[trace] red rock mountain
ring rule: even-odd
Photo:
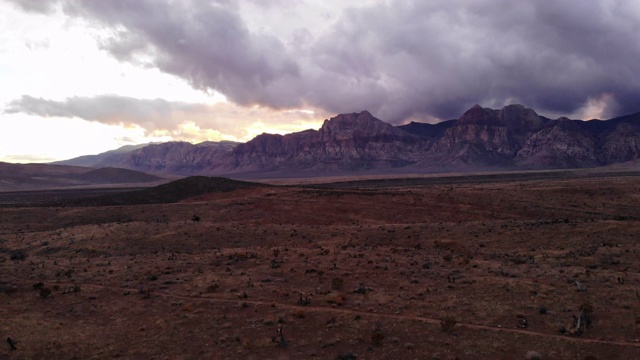
[[[318,130],[311,130],[285,135],[262,134],[247,143],[238,145],[227,158],[225,165],[215,170],[226,171],[303,170],[354,170],[405,166],[417,162],[424,151],[425,144],[420,137],[386,123],[374,117],[367,110],[360,113],[342,114],[324,122],[323,126]]]
[[[600,166],[634,160],[640,157],[640,113],[604,121],[598,120],[585,121],[562,118],[554,120],[540,116],[533,110],[520,105],[510,105],[498,110],[480,107],[476,105],[464,113],[459,119],[446,121],[438,124],[412,123],[396,127],[377,119],[368,112],[341,114],[325,121],[320,130],[310,130],[284,135],[263,134],[245,143],[206,143],[194,145],[187,143],[174,143],[156,144],[107,156],[97,155],[95,165],[119,167],[148,172],[186,175],[201,174],[211,175],[258,176],[271,172],[282,174],[310,175],[358,171],[409,172],[433,172],[446,170],[509,169],[550,169]],[[62,163],[74,166],[77,158]],[[82,157],[83,165],[91,162],[89,157]]]

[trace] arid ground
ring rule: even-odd
[[[640,359],[640,178],[633,176],[529,180],[525,178],[443,183],[387,181],[345,185],[255,187],[198,196],[170,204],[105,206],[50,206],[20,205],[14,196],[11,206],[0,207],[0,311],[1,359],[416,359]],[[11,351],[6,336],[16,341],[16,350]],[[576,318],[587,325],[577,328]]]

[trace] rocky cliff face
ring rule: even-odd
[[[616,163],[628,161],[636,159],[640,153],[640,124],[634,124],[622,123],[615,128],[614,130],[602,137],[602,145],[599,160],[605,164]]]
[[[395,127],[376,118],[366,111],[358,113],[342,114],[327,120],[319,130],[311,130],[285,135],[263,134],[246,143],[206,143],[195,145],[180,142],[150,145],[130,151],[98,156],[94,166],[120,167],[148,172],[188,175],[199,174],[236,174],[252,172],[349,171],[355,170],[404,168],[413,171],[463,170],[471,168],[517,168],[540,169],[599,166],[638,159],[640,155],[640,113],[605,121],[582,121],[563,118],[553,120],[540,116],[533,110],[520,105],[510,105],[498,110],[481,107],[477,105],[467,111],[458,119],[435,124],[412,123]],[[87,163],[87,157],[82,157],[83,165]],[[64,163],[74,164],[72,160]]]
[[[326,121],[318,131],[312,130],[282,136],[263,134],[244,144],[238,145],[232,152],[226,164],[222,168],[229,171],[279,170],[293,169],[338,170],[348,170],[402,166],[416,162],[420,157],[426,144],[421,138],[384,122],[374,117],[367,110],[360,113],[342,114]]]
[[[231,163],[226,166],[226,171],[293,169],[338,169],[345,170],[400,167],[410,166],[416,169],[463,169],[471,167],[547,169],[552,168],[589,167],[636,159],[640,156],[640,114],[606,121],[585,122],[563,118],[550,120],[521,105],[510,105],[498,110],[480,107],[476,104],[458,119],[434,125],[414,123],[397,127],[384,123],[367,112],[339,115],[325,122],[320,130],[280,136],[274,135],[262,135],[253,140],[234,149]]]
[[[499,110],[485,108],[475,105],[461,116],[434,144],[429,150],[424,164],[434,163],[440,165],[448,165],[463,166],[467,165],[484,166],[508,166],[512,164],[512,160],[523,146],[529,136],[544,126],[545,120],[537,115],[533,110],[527,109],[520,105],[512,105]]]
[[[557,121],[550,122],[549,126],[535,133],[527,139],[524,145],[517,153],[515,161],[517,165],[535,168],[554,168],[587,167],[599,165],[597,154],[597,145],[594,135],[582,129],[574,122],[568,119],[564,118]]]

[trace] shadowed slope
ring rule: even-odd
[[[193,197],[209,193],[228,192],[243,189],[270,186],[264,184],[234,180],[228,178],[216,177],[194,176],[174,181],[169,183],[150,188],[112,195],[86,198],[73,201],[70,205],[87,206],[132,205],[149,204],[158,204],[175,203]]]

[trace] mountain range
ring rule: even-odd
[[[640,113],[604,120],[571,120],[567,118],[549,119],[522,105],[510,105],[497,110],[474,105],[459,118],[435,124],[412,122],[406,125],[394,126],[375,117],[367,111],[338,115],[325,121],[319,130],[310,130],[284,135],[262,134],[245,143],[223,142],[208,142],[197,144],[182,142],[171,142],[124,149],[62,161],[56,164],[96,167],[116,167],[158,174],[191,175],[232,175],[236,177],[258,177],[267,174],[285,174],[310,175],[362,172],[420,172],[578,168],[602,166],[634,160],[640,156]]]

